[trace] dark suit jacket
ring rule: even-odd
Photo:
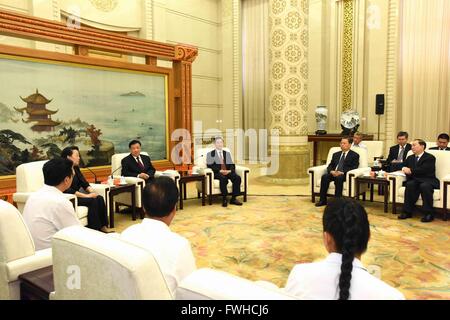
[[[154,177],[156,171],[151,162],[151,160],[149,156],[144,155],[140,154],[140,158],[144,166],[143,170],[139,167],[135,158],[134,158],[131,154],[126,157],[122,159],[121,163],[122,167],[122,176],[135,177],[136,177],[141,173],[145,173],[149,175],[150,177]]]
[[[439,181],[435,175],[436,167],[435,169],[436,158],[432,155],[426,152],[424,152],[416,165],[415,155],[411,155],[406,159],[405,166],[411,169],[412,173],[411,175],[407,175],[407,181],[411,180],[415,180],[421,182],[427,182],[431,184],[435,189],[439,189]]]
[[[63,193],[75,194],[75,192],[80,191],[81,188],[85,190],[89,187],[90,184],[87,181],[81,172],[79,166],[74,166],[74,174],[73,181],[69,189],[68,189]]]
[[[390,148],[388,157],[386,163],[388,165],[390,165],[392,161],[397,159],[399,151],[400,146],[398,144],[391,147]],[[404,163],[407,157],[407,153],[411,150],[411,144],[407,143],[405,146],[405,150],[403,156],[403,161]]]
[[[207,167],[212,169],[215,175],[219,174],[221,169],[221,166],[219,157],[215,150],[213,150],[207,154]],[[225,164],[227,170],[231,170],[231,172],[235,172],[235,165],[232,160],[231,155],[230,153],[225,151],[226,150],[222,150]]]
[[[428,149],[430,150],[439,150],[439,147],[435,146],[437,147],[432,147]],[[445,148],[447,149],[441,150],[444,151],[450,151],[450,147]]]
[[[345,158],[344,163],[344,167],[343,171],[345,175],[349,171],[358,168],[359,164],[359,154],[352,150],[349,150]],[[327,172],[330,173],[330,172],[335,170],[338,164],[342,154],[342,150],[333,154],[332,159],[330,163],[327,168]]]

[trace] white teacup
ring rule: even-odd
[[[114,179],[110,178],[108,180],[108,184],[109,186],[113,186],[114,184]]]

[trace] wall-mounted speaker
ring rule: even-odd
[[[385,98],[384,94],[376,94],[376,106],[375,110],[377,115],[382,115],[384,114]]]

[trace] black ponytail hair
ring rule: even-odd
[[[335,242],[337,251],[342,254],[341,273],[339,279],[339,300],[348,300],[350,294],[349,290],[352,276],[353,262],[355,255],[365,253],[370,236],[370,227],[367,214],[364,208],[358,203],[352,200],[340,198],[337,198],[325,208],[323,219],[323,230],[331,235]]]

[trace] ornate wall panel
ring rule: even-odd
[[[307,135],[307,126],[306,117],[308,106],[308,63],[308,0],[271,0],[269,9],[270,37],[269,63],[270,75],[270,106],[271,122],[270,129],[278,129],[281,135]]]

